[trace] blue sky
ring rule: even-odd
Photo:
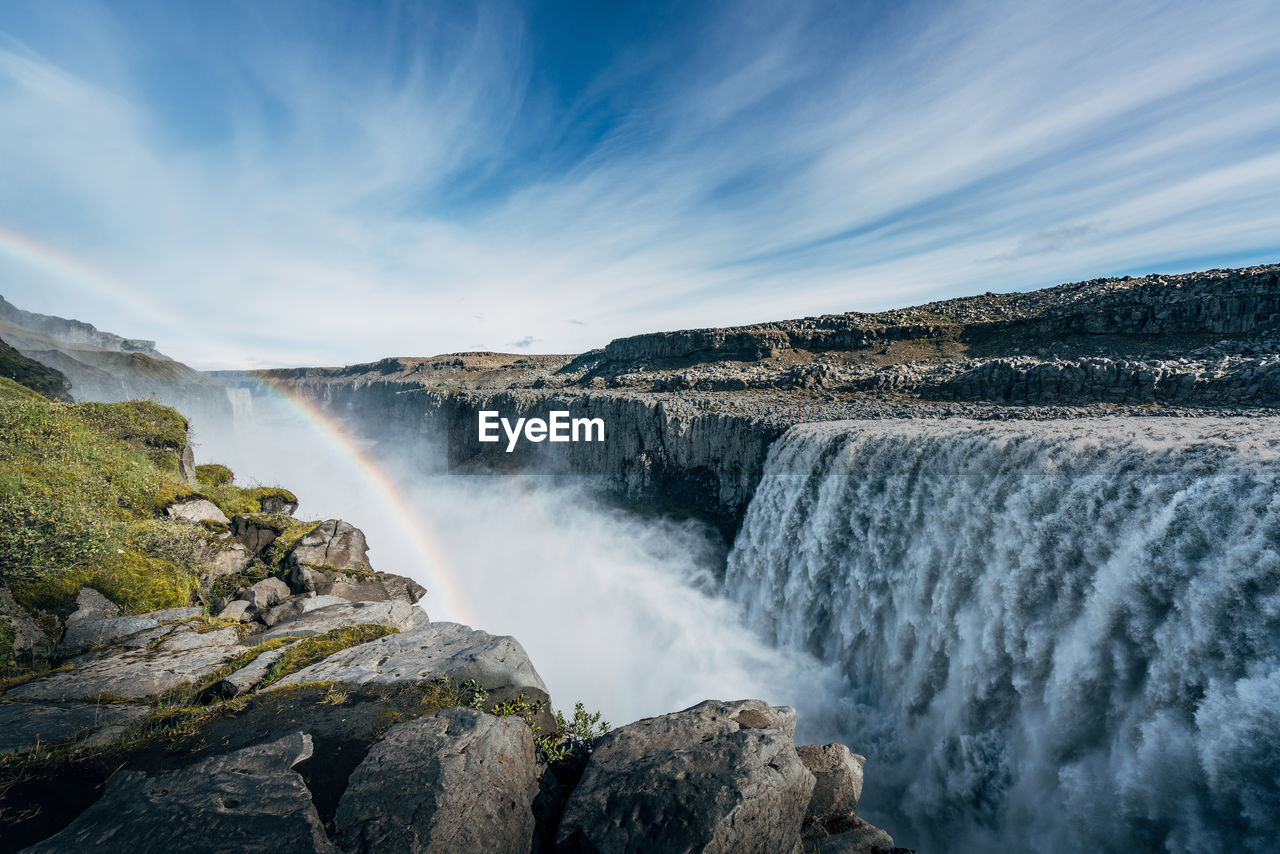
[[[1022,290],[1085,278],[1280,261],[1280,8],[1274,3],[803,2],[675,3],[89,3],[10,0],[0,6],[0,292],[23,308],[83,319],[124,335],[158,339],[163,350],[198,367],[331,364],[471,349],[574,353],[635,332],[885,308],[987,290]]]

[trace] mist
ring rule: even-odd
[[[420,604],[435,621],[455,621],[519,640],[546,683],[557,708],[570,711],[579,700],[616,725],[690,706],[705,699],[757,698],[798,708],[798,742],[837,740],[847,726],[838,698],[848,692],[838,669],[797,651],[778,651],[744,627],[740,606],[716,594],[726,549],[715,531],[700,523],[639,516],[609,504],[592,491],[589,479],[446,474],[431,445],[407,436],[401,444],[365,444],[354,454],[342,444],[359,442],[347,434],[339,437],[280,401],[239,396],[235,425],[194,425],[197,463],[220,462],[234,469],[238,483],[284,486],[299,495],[298,519],[345,518],[366,533],[374,569],[409,576],[429,589]],[[393,487],[385,489],[359,458],[372,461]]]

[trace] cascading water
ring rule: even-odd
[[[1114,419],[1067,422],[877,421],[798,426],[776,443],[729,560],[725,586],[756,628],[784,648],[803,649],[840,666],[854,685],[854,726],[845,739],[871,758],[864,811],[894,830],[899,842],[931,851],[1271,851],[1280,837],[1280,420]]]

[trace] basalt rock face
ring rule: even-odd
[[[1232,414],[1280,407],[1280,265],[1165,276],[1100,279],[1026,293],[981,295],[874,314],[849,313],[724,329],[685,330],[627,337],[575,357],[468,353],[428,358],[398,358],[338,369],[294,369],[266,372],[271,381],[344,420],[357,432],[388,447],[417,447],[415,463],[444,458],[455,472],[533,470],[598,477],[600,486],[628,501],[658,510],[700,516],[732,538],[755,489],[771,442],[797,422],[877,418],[1078,418],[1099,414],[1170,415],[1225,411]],[[477,440],[478,412],[492,409],[509,419],[545,417],[554,409],[605,422],[606,441],[524,445],[508,455],[504,442],[482,446]],[[262,392],[261,375],[225,372],[216,378],[236,389]]]

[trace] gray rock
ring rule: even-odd
[[[241,627],[236,625],[210,631],[197,631],[192,627],[180,627],[158,643],[158,649],[177,651],[209,647],[227,647],[239,644],[241,640]]]
[[[250,554],[262,554],[288,526],[287,521],[273,515],[254,514],[246,516],[235,516],[231,524],[231,532]]]
[[[241,591],[237,597],[247,601],[256,611],[263,612],[291,597],[291,592],[287,584],[279,578],[266,578]]]
[[[278,495],[268,495],[260,498],[260,505],[264,513],[275,514],[289,516],[296,512],[298,505],[296,502],[291,502]]]
[[[82,587],[78,592],[73,612],[68,616],[66,621],[68,625],[78,621],[95,621],[115,617],[120,614],[120,608],[95,589],[86,587]]]
[[[848,829],[836,834],[821,837],[806,844],[803,850],[823,854],[888,854],[895,849],[895,842],[889,833],[854,816],[847,823]]]
[[[244,647],[228,647],[203,647],[196,649],[177,651],[149,649],[133,649],[103,658],[76,664],[73,670],[55,673],[10,689],[6,696],[18,699],[57,701],[92,699],[105,693],[133,701],[198,680],[214,672]]]
[[[150,706],[123,704],[92,704],[78,703],[52,704],[0,702],[0,754],[26,753],[40,746],[48,746],[104,724],[126,724],[151,712]]]
[[[252,557],[242,544],[236,541],[219,541],[216,546],[208,546],[203,549],[199,558],[203,568],[200,574],[201,583],[206,587],[219,578],[241,572],[249,563]]]
[[[538,788],[538,773],[534,743],[529,727],[516,718],[492,716],[472,709],[451,708],[393,726],[354,771],[336,812],[336,839],[343,850],[361,852],[443,852],[482,851],[491,854],[528,854],[535,826],[531,805]]]
[[[367,573],[372,571],[367,556],[367,543],[363,532],[343,520],[330,519],[323,522],[309,533],[298,540],[288,554],[287,561],[291,566],[309,566],[335,569],[349,573]]]
[[[333,852],[306,786],[292,767],[312,755],[311,737],[297,732],[275,742],[205,759],[188,767],[152,778],[136,771],[119,771],[110,779],[101,798],[61,832],[26,851],[47,852],[118,850],[142,854],[170,854],[175,851],[215,854],[223,852]]]
[[[336,605],[344,605],[348,603],[347,599],[337,596],[324,595],[316,596],[299,595],[293,597],[270,609],[259,616],[260,621],[268,627],[293,619],[309,612]]]
[[[177,607],[144,613],[137,616],[153,619],[159,621],[167,621],[184,620],[200,616],[204,613],[202,607]]]
[[[356,574],[307,566],[296,566],[291,574],[290,583],[295,591],[335,596],[352,601],[384,601],[397,599],[415,603],[426,593],[426,589],[411,579],[397,575],[377,572]]]
[[[223,619],[233,619],[241,621],[245,621],[251,618],[251,606],[249,602],[245,600],[234,600],[221,610],[217,616]]]
[[[287,645],[263,653],[242,668],[229,674],[218,686],[219,690],[225,697],[232,697],[239,696],[256,688],[266,675],[271,666],[288,650],[291,645]]]
[[[14,630],[13,651],[19,655],[28,654],[39,647],[45,647],[49,642],[48,638],[30,614],[29,614],[15,602],[7,587],[0,586],[0,620],[6,620]]]
[[[157,620],[141,616],[123,616],[97,620],[85,619],[68,619],[64,637],[58,648],[65,653],[75,653],[97,646],[114,643],[159,625]]]
[[[187,501],[179,502],[171,505],[165,509],[165,514],[170,517],[194,523],[199,523],[206,520],[229,524],[230,520],[216,505],[205,499],[193,499]]]
[[[403,601],[365,602],[347,602],[343,599],[342,604],[330,605],[277,624],[259,638],[259,642],[285,637],[303,637],[321,634],[336,628],[365,624],[378,624],[390,626],[401,631],[407,631],[427,624],[427,616],[420,608]]]
[[[760,700],[730,702],[708,701],[681,712],[642,720],[611,732],[599,741],[577,788],[569,798],[559,831],[557,850],[568,854],[620,852],[732,854],[781,854],[796,850],[815,780],[794,749],[795,711],[787,707],[772,707]]]
[[[852,753],[846,745],[835,743],[824,745],[805,745],[797,748],[797,754],[816,779],[815,789],[806,814],[823,822],[852,815],[861,796],[863,785],[863,771],[866,761],[865,757]]]
[[[430,680],[448,675],[455,684],[474,680],[489,691],[491,702],[500,703],[523,694],[530,703],[549,702],[547,689],[522,646],[513,637],[493,635],[458,624],[441,622],[385,637],[338,652],[281,680],[279,686],[320,681],[340,681],[353,684],[387,684]],[[544,732],[554,730],[554,719],[547,708],[535,720]]]

